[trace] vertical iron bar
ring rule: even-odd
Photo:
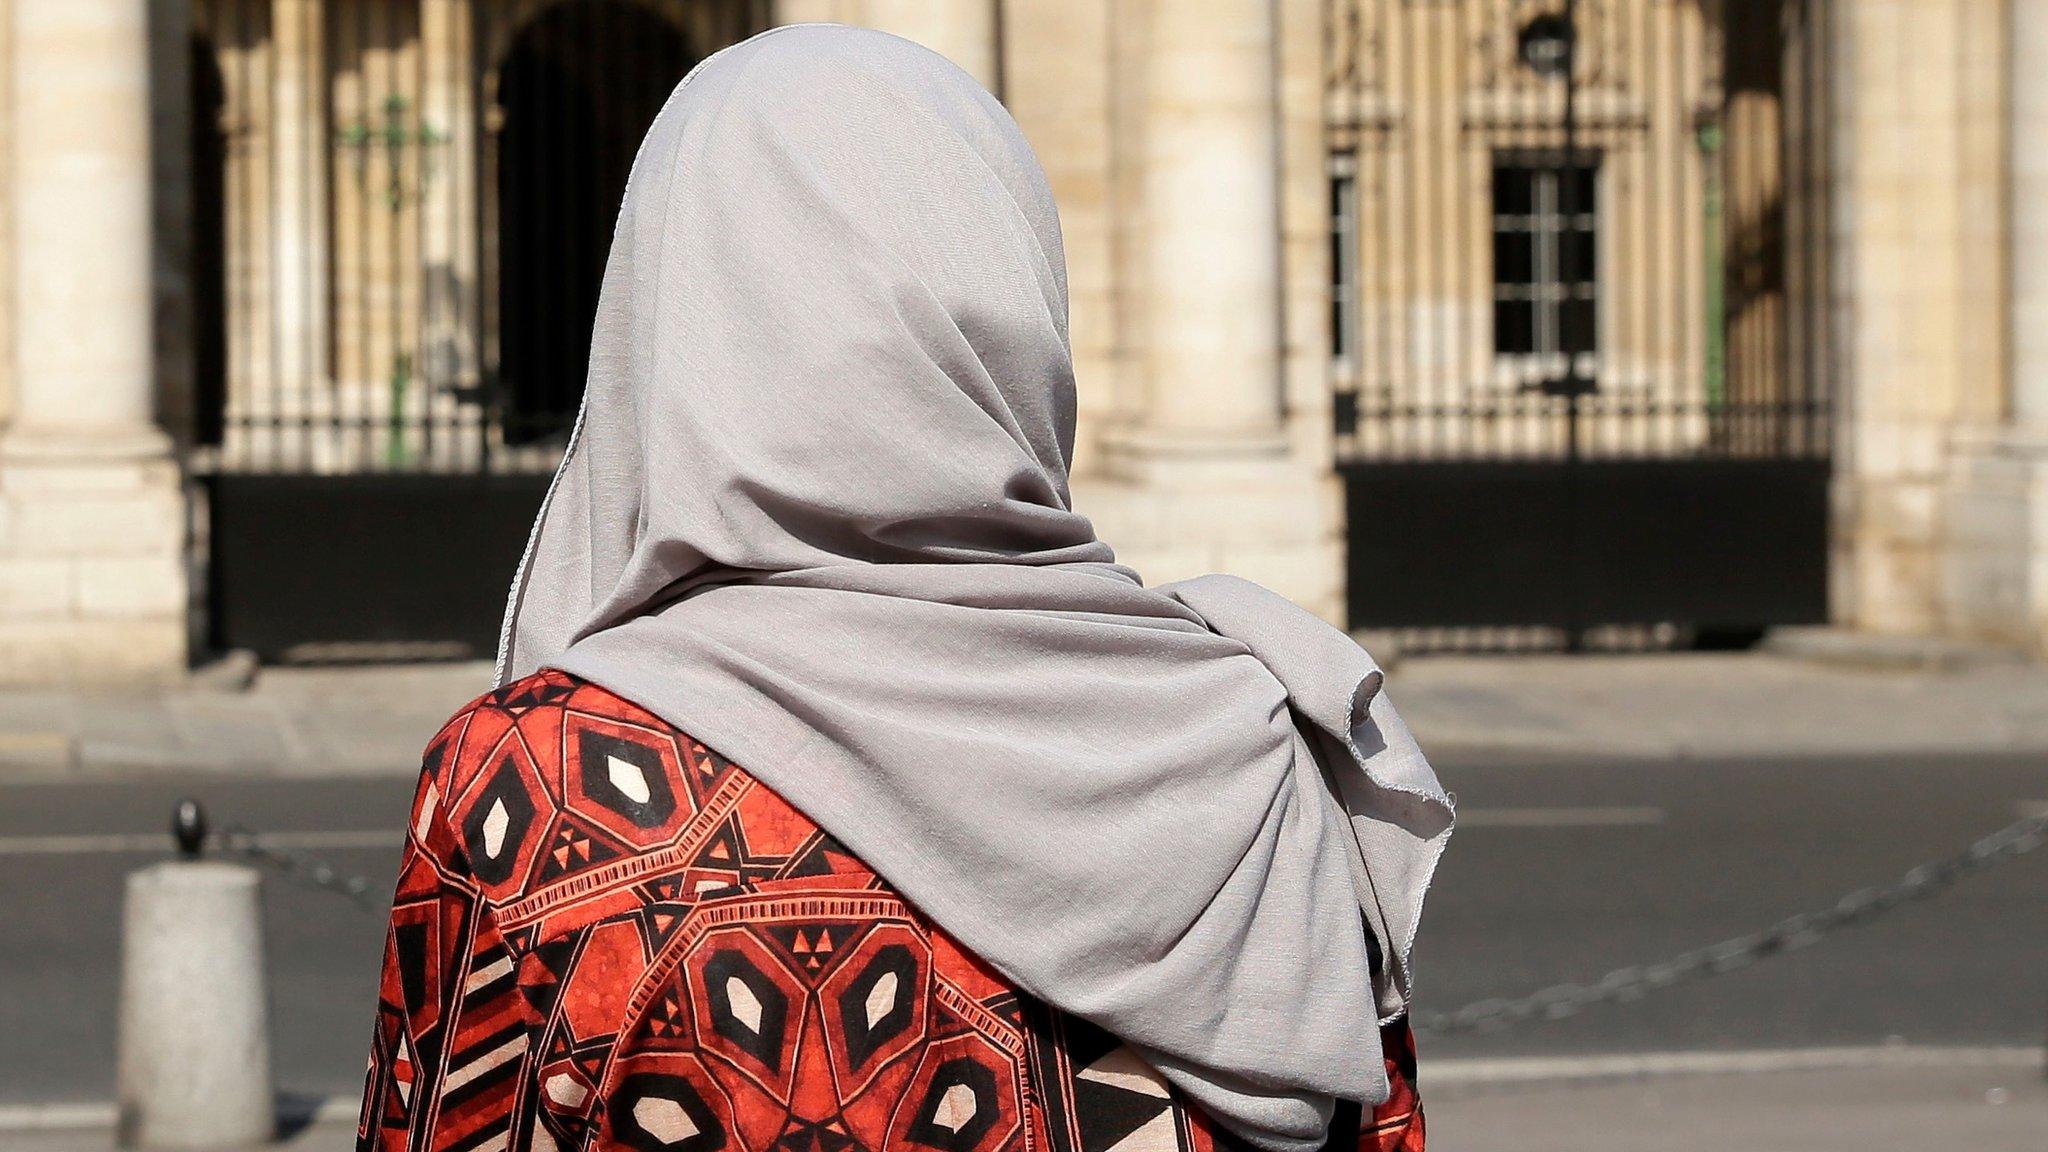
[[[1563,586],[1566,648],[1574,653],[1582,649],[1583,641],[1578,573],[1582,556],[1580,516],[1580,388],[1578,378],[1577,354],[1563,337],[1562,306],[1558,308],[1557,327],[1565,355],[1566,437],[1564,512],[1566,537],[1565,546],[1570,565]],[[1576,0],[1565,0],[1563,12],[1567,35],[1564,69],[1563,134],[1558,192],[1563,227],[1558,230],[1561,238],[1576,222],[1576,99],[1579,33],[1576,17]],[[1569,244],[1560,244],[1558,265],[1561,285],[1568,301],[1577,282],[1576,253]]]

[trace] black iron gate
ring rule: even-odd
[[[761,0],[500,0],[472,5],[423,4],[418,0],[328,0],[319,28],[280,27],[269,0],[198,0],[196,6],[194,188],[200,220],[194,266],[200,323],[189,458],[205,496],[201,535],[208,643],[282,660],[490,654],[506,588],[580,400],[592,318],[613,220],[637,143],[669,92],[704,49],[744,37],[765,19]]]
[[[1535,626],[1574,643],[1596,626],[1669,624],[1718,635],[1825,619],[1830,421],[1823,279],[1821,0],[1463,0],[1453,3],[1333,0],[1328,9],[1336,453],[1348,486],[1350,615],[1354,627],[1455,630]]]

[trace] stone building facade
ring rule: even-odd
[[[0,0],[0,548],[0,654],[24,674],[104,678],[167,673],[205,642],[209,474],[545,473],[580,384],[577,291],[602,249],[616,192],[559,171],[617,172],[661,96],[695,58],[774,23],[824,19],[884,27],[942,50],[1001,96],[1041,154],[1063,211],[1082,406],[1076,503],[1151,581],[1222,569],[1267,582],[1334,621],[1346,615],[1345,462],[1379,451],[1544,449],[1557,426],[1513,419],[1530,380],[1568,370],[1597,375],[1604,402],[1573,435],[1620,447],[1648,427],[1669,452],[1707,444],[1730,403],[1780,411],[1779,433],[1834,453],[1832,616],[1852,628],[2048,643],[2048,335],[2048,180],[2027,141],[2048,127],[2048,87],[2015,62],[2048,51],[2048,0],[1578,0],[1577,135],[1559,161],[1557,86],[1544,81],[1526,34],[1559,0]],[[1584,276],[1522,281],[1501,271],[1522,242],[1537,263],[1586,243]],[[1805,43],[1747,41],[1791,6],[1804,13]],[[1795,246],[1772,228],[1785,212],[1810,223]],[[1454,395],[1453,418],[1400,423]],[[1508,186],[1548,209],[1501,207]]]

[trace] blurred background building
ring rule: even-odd
[[[887,28],[943,51],[1002,97],[1040,153],[1063,210],[1082,405],[1076,503],[1151,581],[1222,568],[1263,581],[1354,628],[1521,629],[1569,639],[1619,624],[1725,641],[1803,622],[2038,647],[2048,642],[2048,76],[2047,0],[189,0],[0,0],[0,405],[0,649],[13,676],[119,677],[182,668],[196,651],[241,647],[281,659],[487,653],[510,569],[573,419],[610,227],[638,139],[677,80],[705,54],[775,23],[829,19]]]

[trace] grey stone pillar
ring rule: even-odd
[[[149,40],[146,0],[67,0],[12,4],[12,152],[15,390],[12,419],[0,443],[0,668],[4,676],[100,679],[163,675],[182,669],[185,653],[184,505],[168,439],[154,424],[154,377]]]
[[[476,359],[480,321],[479,308],[477,185],[478,144],[475,128],[473,27],[475,19],[473,0],[421,0],[421,46],[425,75],[422,111],[424,123],[443,138],[430,162],[435,176],[425,182],[421,215],[425,315],[423,319],[426,380],[431,387],[475,386],[480,369]]]
[[[2048,2],[2017,0],[1982,10],[2003,50],[1978,82],[2002,98],[1981,111],[2003,116],[2004,141],[1988,171],[1961,170],[1949,183],[1974,194],[1994,191],[2001,180],[2008,213],[2003,226],[1977,228],[2003,242],[2005,261],[1972,261],[1989,282],[1985,296],[2004,304],[2003,315],[1993,314],[2005,355],[1969,374],[1962,386],[1984,398],[1970,420],[1946,429],[1947,468],[1940,505],[1938,591],[1941,630],[1970,638],[2027,646],[2048,654],[2048,201],[2048,78],[2040,66],[2048,47]],[[1915,248],[1896,267],[1905,287],[1938,281]],[[1925,183],[1925,159],[1916,152],[1902,166]],[[1925,34],[1917,21],[1897,25],[1915,38]],[[1879,348],[1895,356],[1890,331]],[[1915,388],[1935,389],[1917,376],[1908,377]],[[2007,281],[1996,283],[1998,263],[2003,263]],[[1900,356],[1909,372],[1916,362]]]
[[[864,0],[863,24],[912,39],[948,57],[976,78],[984,87],[999,94],[1000,72],[998,57],[996,0]]]
[[[2016,423],[2048,428],[2048,66],[2048,5],[2035,0],[2016,0],[2009,6],[2009,143],[2008,147],[2011,254],[2010,272],[2011,410]]]
[[[129,875],[125,894],[118,1055],[119,1143],[126,1147],[229,1148],[264,1144],[274,1135],[275,1115],[257,873],[244,866],[208,861],[178,861],[156,865]]]
[[[1154,583],[1216,570],[1257,580],[1334,621],[1343,615],[1341,504],[1329,456],[1297,443],[1283,420],[1281,93],[1277,82],[1284,32],[1305,30],[1281,20],[1317,20],[1314,8],[1262,0],[1213,0],[1182,4],[1157,0],[1117,10],[1146,21],[1119,37],[1114,66],[1128,84],[1128,115],[1117,119],[1117,155],[1138,166],[1130,258],[1118,267],[1128,286],[1123,316],[1139,390],[1132,420],[1102,432],[1102,470],[1075,478],[1076,507],[1091,517],[1122,558]]]
[[[324,42],[326,23],[324,0],[271,0],[271,48],[273,59],[271,144],[272,302],[278,379],[270,403],[280,396],[311,397],[326,383],[328,375],[328,136]],[[306,443],[290,444],[290,450],[306,451]]]
[[[2048,67],[2048,4],[2040,0],[2014,0],[2009,6],[2008,144],[2010,227],[2010,408],[2009,451],[2020,461],[2024,494],[2022,580],[2025,602],[2021,634],[2040,652],[2048,655]]]
[[[31,451],[30,441],[91,442],[99,455],[161,453],[165,440],[151,422],[152,372],[148,28],[144,0],[69,0],[61,4],[14,4],[14,141],[17,376],[9,455]]]
[[[1148,439],[1235,449],[1279,447],[1280,341],[1278,166],[1274,23],[1270,0],[1210,0],[1199,4],[1154,3],[1145,66],[1143,146],[1145,223],[1144,295]]]

